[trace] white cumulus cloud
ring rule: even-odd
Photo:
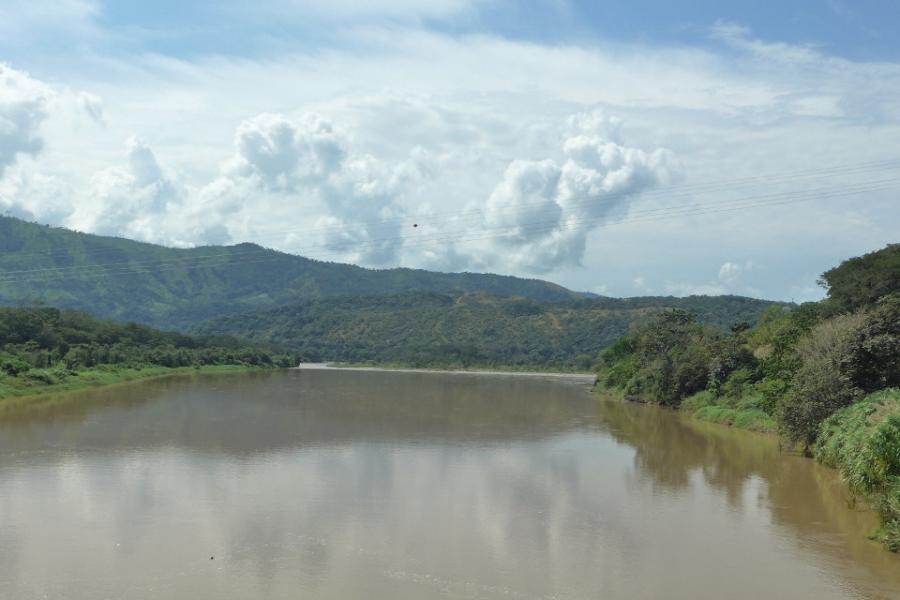
[[[494,248],[506,261],[533,272],[545,272],[563,265],[578,264],[584,255],[587,235],[603,223],[605,218],[626,211],[630,201],[644,191],[651,189],[672,176],[671,157],[665,149],[657,149],[650,152],[624,145],[620,140],[620,123],[596,111],[569,117],[566,126],[567,136],[562,143],[563,160],[516,160],[509,164],[502,178],[488,198],[485,211],[487,229],[496,233]]]
[[[339,168],[345,157],[344,141],[331,122],[315,114],[308,114],[296,122],[283,115],[262,114],[239,124],[235,137],[236,154],[226,169],[232,176],[255,177],[265,189],[281,191],[293,191],[303,184],[322,180]]]
[[[176,184],[163,170],[149,146],[138,138],[132,137],[126,141],[126,165],[107,168],[96,173],[91,178],[87,201],[80,203],[68,223],[79,229],[109,235],[123,235],[149,241],[170,242],[170,236],[161,225],[162,218],[172,215],[182,201],[182,197]]]
[[[727,261],[722,264],[718,271],[717,281],[710,281],[701,283],[687,282],[666,282],[664,286],[666,293],[678,296],[699,295],[714,295],[731,294],[755,297],[761,297],[760,290],[744,282],[745,275],[755,270],[756,266],[753,261],[748,259],[742,263]]]
[[[396,260],[403,241],[400,231],[404,208],[403,197],[413,182],[427,175],[427,153],[415,147],[406,160],[384,161],[356,149],[348,133],[339,129],[331,120],[312,112],[296,118],[275,114],[263,114],[240,123],[235,134],[235,154],[225,162],[220,176],[200,191],[200,204],[207,226],[218,219],[216,235],[237,229],[235,225],[257,233],[274,232],[268,238],[281,246],[313,254],[324,252],[367,264],[385,264]],[[253,222],[259,216],[283,215],[275,227],[256,227]]]
[[[5,170],[15,162],[19,155],[37,155],[43,147],[44,141],[40,134],[40,127],[47,116],[47,104],[53,93],[47,86],[23,73],[0,63],[0,177]]]
[[[719,280],[725,283],[734,283],[737,279],[740,273],[741,269],[740,265],[729,261],[724,263],[720,268],[718,276]]]
[[[305,3],[286,0],[267,14],[280,27],[294,15],[309,19],[324,35],[274,41],[248,35],[248,54],[164,54],[143,35],[123,36],[102,17],[107,5],[93,0],[13,0],[8,20],[0,19],[0,43],[10,60],[54,85],[41,84],[19,72],[12,96],[4,83],[0,128],[0,209],[37,220],[182,245],[249,241],[322,259],[458,270],[487,270],[526,275],[533,272],[576,289],[592,289],[602,280],[611,294],[684,292],[690,283],[748,294],[754,280],[771,297],[786,297],[788,286],[851,255],[871,250],[896,237],[896,190],[886,188],[851,196],[817,199],[812,221],[808,203],[702,213],[706,203],[809,190],[810,178],[781,177],[811,169],[890,161],[900,148],[900,65],[895,61],[859,62],[833,55],[827,48],[766,41],[741,26],[720,22],[712,32],[716,41],[674,46],[563,38],[552,44],[512,39],[495,32],[465,33],[432,25],[435,18],[457,18],[481,1],[341,3],[341,28],[321,10],[294,10]],[[132,134],[146,141],[162,179],[173,186],[163,211],[152,164],[121,163],[121,142]],[[888,167],[815,179],[834,190],[890,177]],[[672,149],[684,177],[685,189],[660,186],[671,166],[661,147]],[[702,192],[706,183],[755,178],[761,183]],[[804,262],[779,260],[786,246],[806,248]],[[739,257],[751,255],[770,269],[749,274]],[[258,17],[272,3],[241,9],[242,23]],[[72,48],[72,53],[40,51],[46,40]],[[621,215],[630,216],[614,227],[594,228]],[[189,25],[163,35],[195,35]],[[633,286],[635,273],[647,278],[644,289]],[[634,218],[646,210],[664,218]],[[739,266],[719,274],[724,261]],[[678,205],[699,209],[675,214]]]
[[[754,270],[754,264],[750,259],[741,264],[730,261],[723,263],[719,269],[718,278],[721,283],[731,286],[736,285],[742,274]]]

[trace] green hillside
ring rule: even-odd
[[[667,308],[681,308],[694,314],[702,322],[722,327],[739,321],[753,322],[774,303],[739,297],[640,298],[626,299],[598,298],[552,303],[482,294],[445,294],[415,292],[390,296],[343,297],[307,302],[223,317],[195,327],[196,333],[233,335],[261,343],[273,344],[299,353],[305,360],[392,363],[414,366],[478,366],[531,367],[562,369],[589,369],[599,351],[629,330],[630,324],[646,320]]]
[[[410,269],[373,270],[345,264],[322,262],[246,244],[224,247],[175,249],[118,238],[97,236],[34,224],[8,217],[0,217],[0,304],[18,305],[36,300],[55,307],[85,310],[98,317],[133,321],[165,328],[180,328],[221,315],[333,295],[392,294],[413,290],[440,292],[482,292],[500,295],[514,295],[545,301],[559,301],[583,296],[559,286],[545,281],[487,274],[459,273],[449,274]]]

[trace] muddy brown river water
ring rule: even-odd
[[[596,399],[583,380],[495,375],[308,370],[164,379],[81,393],[67,401],[0,418],[0,598],[91,600],[107,598],[220,600],[260,598],[385,599],[475,598],[568,599],[764,599],[900,598],[900,559],[864,537],[877,524],[871,511],[853,504],[834,473],[806,459],[780,452],[775,439],[699,423],[672,412]]]

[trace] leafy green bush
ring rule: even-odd
[[[636,373],[638,365],[634,352],[635,348],[634,338],[630,336],[624,336],[619,338],[608,348],[600,353],[599,360],[599,367],[602,371],[601,383],[608,388],[624,388]]]
[[[7,354],[0,354],[0,371],[9,376],[16,376],[26,372],[32,368],[30,364],[18,356]]]
[[[755,374],[749,367],[744,366],[733,370],[719,390],[721,395],[733,398],[740,399],[751,389]]]
[[[57,382],[55,378],[54,379],[53,373],[47,370],[42,369],[40,370],[32,370],[25,374],[26,378],[31,381],[47,385],[51,385]]]
[[[780,406],[780,419],[785,434],[792,441],[810,446],[815,440],[822,421],[838,410],[860,399],[864,393],[855,385],[844,367],[852,351],[853,342],[861,332],[864,324],[864,315],[858,314],[841,316],[827,321],[815,327],[797,346],[796,352],[801,364],[792,382],[791,389]]]
[[[691,413],[696,413],[699,409],[710,406],[714,406],[716,403],[716,397],[712,392],[705,390],[687,397],[681,402],[681,409]]]
[[[800,364],[792,380],[790,390],[781,403],[781,420],[784,431],[789,439],[809,446],[814,442],[821,422],[836,411],[857,401],[868,393],[890,386],[900,385],[900,296],[894,294],[881,299],[874,307],[851,314],[837,316],[820,323],[798,342],[795,352]]]
[[[777,377],[764,377],[754,385],[754,392],[763,398],[759,404],[759,408],[770,415],[775,415],[780,401],[784,396],[789,386],[788,381]]]
[[[701,325],[688,313],[678,310],[670,310],[662,313],[655,319],[636,328],[632,334],[615,344],[601,355],[600,380],[609,387],[623,388],[627,395],[638,397],[647,401],[677,407],[683,399],[706,388],[710,378],[710,365],[717,353],[718,343],[725,335],[722,331]]]

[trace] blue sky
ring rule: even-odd
[[[888,1],[792,0],[781,2],[754,2],[730,0],[699,0],[690,2],[610,0],[606,1],[548,2],[537,11],[527,2],[517,7],[498,6],[483,23],[487,29],[500,31],[509,36],[545,42],[559,42],[573,39],[588,40],[613,40],[624,43],[643,42],[662,44],[703,44],[703,31],[717,21],[740,23],[762,38],[778,40],[793,44],[816,44],[828,52],[849,58],[870,60],[895,59],[900,55],[900,42],[894,32],[896,23],[900,21],[900,4]]]
[[[751,2],[731,0],[698,0],[687,2],[652,0],[616,0],[594,1],[538,0],[531,2],[481,2],[477,11],[439,12],[402,15],[403,3],[387,3],[401,8],[365,15],[384,23],[401,23],[415,20],[449,33],[485,33],[541,43],[612,41],[624,43],[685,44],[704,43],[703,33],[718,20],[743,25],[760,37],[795,44],[813,44],[828,53],[856,60],[896,60],[900,54],[900,44],[895,27],[900,20],[900,3],[884,0],[794,0],[782,2]],[[217,2],[162,0],[151,2],[98,2],[96,23],[104,29],[126,34],[112,45],[179,56],[218,54],[237,56],[269,54],[280,45],[315,42],[327,43],[328,36],[320,26],[321,20],[304,18],[304,2],[282,4],[299,18],[288,23],[253,12],[266,3]],[[53,48],[53,40],[43,37],[41,49]],[[17,10],[16,2],[12,1],[10,10]],[[7,50],[13,54],[17,49],[11,45]]]
[[[725,293],[803,300],[821,296],[815,277],[841,259],[897,241],[900,144],[900,4],[886,1],[684,2],[448,0],[312,0],[105,2],[98,0],[3,0],[0,11],[0,210],[42,222],[178,246],[248,241],[325,259],[382,267],[399,265],[448,270],[492,271],[551,279],[567,286],[611,295]]]

